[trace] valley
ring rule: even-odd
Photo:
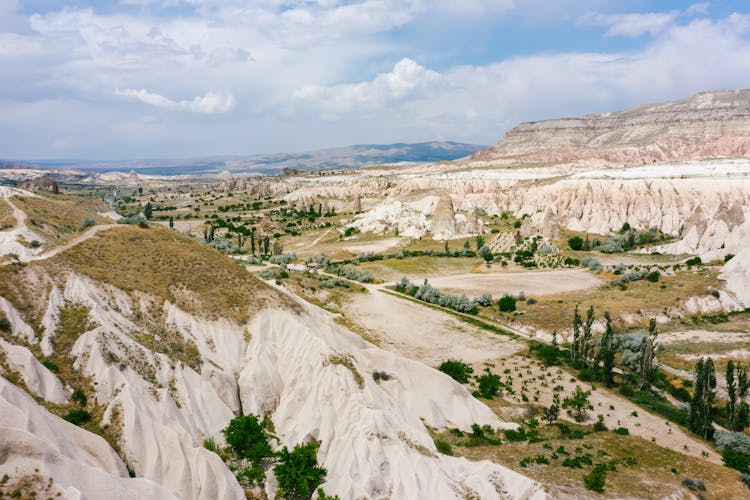
[[[750,354],[750,172],[747,91],[719,92],[613,114],[520,125],[497,145],[455,161],[284,172],[274,176],[228,170],[204,176],[74,174],[47,170],[58,191],[6,181],[0,188],[0,404],[1,494],[130,498],[295,498],[278,467],[286,450],[312,450],[313,462],[326,470],[300,497],[383,498],[745,498],[748,493],[750,454],[747,417],[735,415],[747,398],[746,371]],[[243,456],[228,438],[231,425],[251,415],[272,452],[260,457]],[[696,416],[701,395],[696,365],[706,357],[716,365],[707,434]]]

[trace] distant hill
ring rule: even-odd
[[[35,168],[66,169],[100,172],[121,171],[157,175],[195,175],[217,173],[228,170],[234,173],[248,172],[274,174],[284,169],[313,170],[352,168],[359,168],[371,165],[410,162],[435,162],[463,158],[487,147],[485,146],[448,141],[442,142],[435,141],[413,144],[400,143],[384,145],[367,144],[292,153],[263,154],[244,156],[224,156],[190,159],[152,159],[113,161],[67,160],[34,162]]]
[[[719,90],[702,92],[680,101],[641,105],[627,110],[593,114],[577,118],[563,118],[522,124],[510,130],[496,145],[474,154],[468,161],[528,163],[545,163],[590,160],[608,162],[621,166],[673,160],[692,160],[723,157],[750,157],[750,90]]]

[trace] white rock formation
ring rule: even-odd
[[[62,285],[39,299],[48,303],[42,345],[47,351],[53,343],[58,308],[77,302],[90,307],[89,320],[96,327],[78,337],[72,349],[76,367],[93,379],[97,403],[105,407],[103,423],[120,429],[119,445],[127,462],[144,481],[112,480],[115,494],[122,489],[137,497],[149,488],[179,498],[245,498],[242,489],[218,456],[201,447],[206,436],[222,442],[220,431],[240,411],[269,415],[283,446],[314,440],[320,442],[319,461],[329,470],[325,490],[346,498],[461,498],[470,494],[485,498],[545,498],[541,485],[519,474],[487,461],[477,463],[438,454],[426,427],[467,429],[474,423],[505,427],[487,408],[446,375],[418,363],[381,350],[333,323],[325,313],[306,305],[302,313],[275,309],[260,311],[246,328],[224,321],[207,321],[165,303],[162,322],[185,340],[194,343],[200,355],[199,371],[137,342],[138,332],[147,333],[130,318],[148,298],[135,299],[120,291],[71,273]],[[88,448],[96,459],[81,459],[88,468],[98,469],[83,480],[61,467],[68,463],[53,457],[43,472],[59,484],[74,484],[94,498],[99,477],[127,477],[123,464],[110,449]],[[62,422],[31,401],[27,404],[11,398],[2,424],[22,428],[30,417]],[[11,464],[47,463],[34,452],[28,457],[11,452]],[[370,374],[377,369],[389,372],[393,379],[376,383]],[[24,449],[31,448],[34,437],[25,435],[13,441]],[[76,428],[71,437],[84,432],[89,440],[101,440]]]
[[[750,247],[746,247],[725,264],[722,268],[719,278],[726,281],[726,289],[746,308],[750,308]]]

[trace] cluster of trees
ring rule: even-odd
[[[286,447],[275,453],[269,441],[268,421],[259,419],[256,415],[250,414],[233,418],[228,426],[222,430],[226,442],[235,458],[249,462],[249,466],[236,471],[238,478],[252,485],[262,484],[265,479],[267,470],[272,467],[277,480],[281,496],[287,498],[309,498],[325,479],[328,471],[317,464],[317,444],[297,444],[291,451]],[[205,446],[215,451],[215,446],[212,441],[210,446]],[[325,497],[324,493],[319,492],[320,496]]]
[[[612,235],[608,237],[603,241],[599,238],[589,239],[588,234],[584,239],[579,236],[574,236],[568,239],[568,244],[571,249],[577,251],[597,250],[603,253],[618,253],[628,251],[639,246],[648,244],[653,242],[666,240],[666,236],[657,228],[653,228],[643,231],[636,231],[632,229],[629,223],[625,222],[617,234]]]
[[[485,306],[491,305],[493,301],[491,295],[486,294],[470,299],[465,295],[460,296],[444,293],[429,284],[426,278],[420,287],[412,283],[404,276],[401,281],[395,287],[396,291],[407,294],[419,300],[449,308],[461,313],[476,314],[480,305]]]
[[[709,357],[704,357],[696,363],[694,375],[694,392],[690,401],[688,426],[691,432],[705,439],[715,439],[725,465],[736,469],[745,474],[750,473],[750,438],[743,431],[750,423],[750,407],[746,401],[749,389],[747,370],[743,364],[729,361],[726,368],[727,402],[723,410],[728,431],[716,431],[713,422],[718,410],[715,405],[716,391],[716,375],[713,360]]]

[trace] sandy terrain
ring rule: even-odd
[[[370,332],[380,340],[380,346],[388,350],[393,350],[406,357],[434,366],[447,359],[457,359],[473,363],[479,363],[508,355],[523,348],[523,344],[501,335],[494,334],[461,322],[449,314],[392,296],[369,286],[370,294],[355,294],[345,308],[348,318]]]
[[[527,296],[556,294],[593,288],[602,285],[603,281],[586,270],[582,269],[539,271],[529,272],[476,273],[434,278],[429,280],[432,285],[444,291],[449,291],[455,293],[463,293],[469,296],[477,296],[487,292],[495,297],[499,297],[506,293],[515,295],[523,291]]]
[[[721,463],[721,459],[715,451],[689,435],[674,424],[670,424],[663,418],[648,412],[618,395],[603,388],[597,383],[598,388],[591,393],[590,400],[594,408],[589,413],[588,423],[594,422],[599,414],[603,415],[605,424],[609,428],[626,427],[630,433],[655,442],[656,444],[691,456],[700,457],[715,463]],[[558,367],[544,367],[540,362],[519,356],[510,356],[495,363],[493,373],[501,374],[501,378],[505,381],[507,376],[503,373],[506,368],[511,370],[515,395],[510,399],[516,403],[521,403],[522,381],[527,380],[527,395],[530,399],[539,390],[539,401],[535,403],[546,408],[552,401],[552,387],[563,386],[561,399],[571,394],[577,385],[586,390],[591,390],[591,386],[587,383],[576,380],[574,376]],[[559,418],[573,421],[563,410]],[[483,365],[474,365],[475,373],[481,372]],[[541,376],[548,373],[545,380],[539,380]],[[703,451],[708,452],[708,457],[702,456]],[[513,415],[500,415],[506,419]],[[545,381],[548,387],[542,386]]]
[[[378,253],[383,252],[400,245],[403,240],[397,237],[377,241],[358,243],[347,244],[343,247],[349,251],[356,254],[365,253]]]

